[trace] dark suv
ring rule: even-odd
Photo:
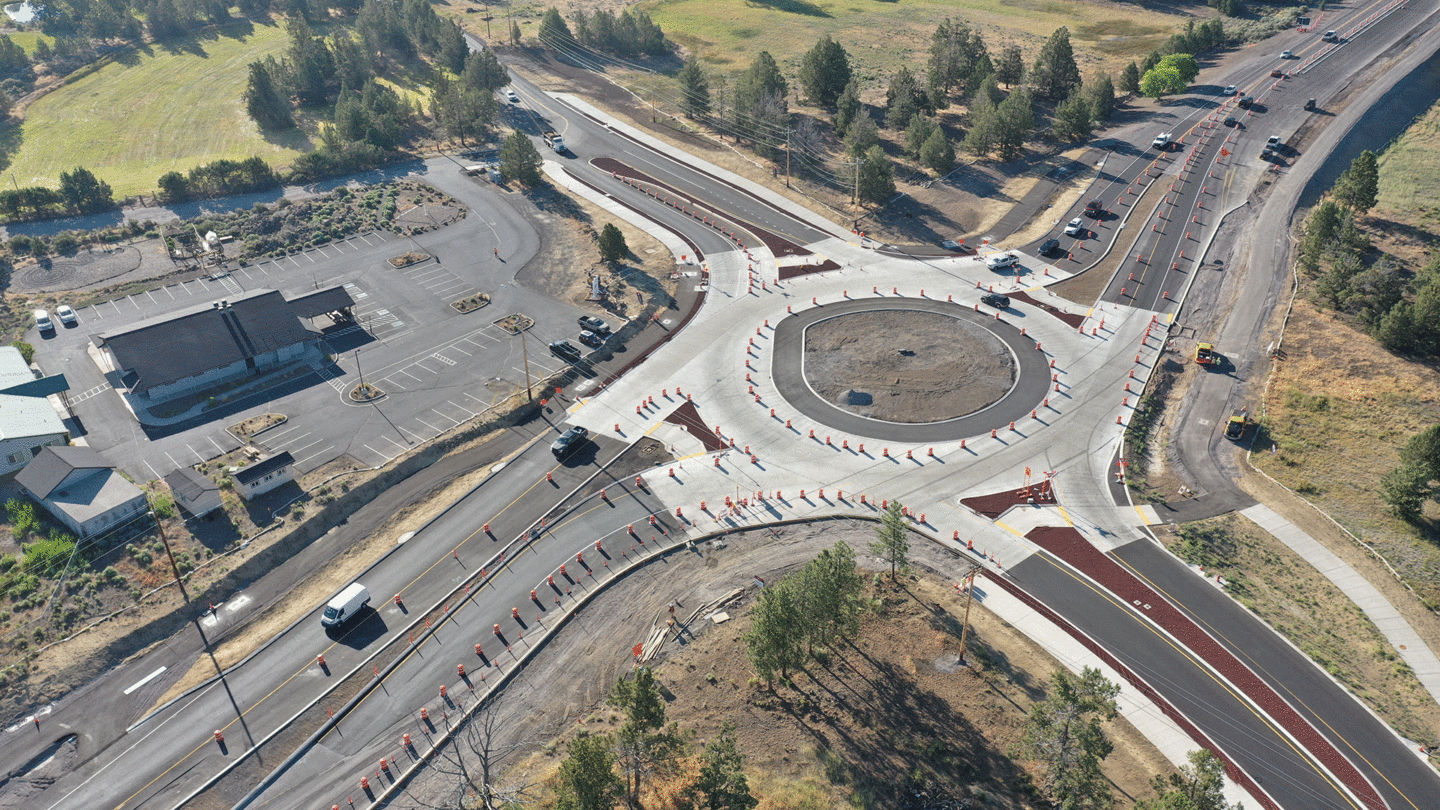
[[[987,305],[1000,309],[1004,309],[1008,308],[1010,301],[1007,296],[997,293],[990,293],[982,296],[981,302]]]
[[[1059,249],[1060,245],[1060,240],[1051,237],[1041,244],[1038,251],[1040,255],[1049,255]]]
[[[1088,202],[1084,210],[1084,214],[1089,217],[1097,219],[1101,218],[1104,214],[1104,206],[1102,200],[1096,199]]]
[[[563,434],[552,443],[551,448],[552,454],[558,458],[563,457],[574,451],[584,444],[589,431],[583,427],[573,427]]]
[[[549,347],[552,353],[563,359],[574,362],[578,362],[582,357],[582,351],[564,339],[550,343]]]
[[[1253,97],[1247,95],[1240,98],[1237,104],[1242,108],[1248,109],[1252,107],[1255,101]]]

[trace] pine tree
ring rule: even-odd
[[[1052,131],[1058,139],[1066,141],[1077,141],[1089,136],[1093,128],[1089,104],[1078,89],[1057,106],[1052,124]]]
[[[1030,85],[1039,98],[1051,100],[1063,99],[1080,84],[1081,78],[1070,41],[1068,28],[1063,26],[1054,32],[1041,51],[1031,72]]]
[[[1365,150],[1353,160],[1350,166],[1336,182],[1332,190],[1332,195],[1336,201],[1362,216],[1374,207],[1378,200],[1378,163],[1377,156],[1373,151]]]
[[[852,79],[852,72],[847,53],[844,48],[826,35],[803,57],[799,75],[800,85],[811,102],[827,109],[832,108]]]
[[[999,61],[995,66],[995,71],[997,82],[1004,84],[1008,87],[1012,87],[1023,82],[1024,72],[1023,56],[1020,47],[1012,44],[1002,51]]]
[[[908,573],[908,527],[905,522],[904,507],[898,499],[891,501],[881,515],[881,520],[877,530],[877,540],[870,544],[870,551],[890,566],[890,574],[893,581],[898,575]]]
[[[1035,125],[1032,96],[1026,88],[1017,88],[996,109],[994,131],[995,143],[1000,160],[1007,161],[1016,159],[1022,155],[1024,143],[1029,136]]]
[[[861,112],[851,123],[846,133],[845,142],[847,152],[853,157],[859,158],[879,143],[879,133],[878,128],[871,117]]]
[[[556,8],[552,6],[545,11],[538,32],[538,38],[542,46],[555,50],[568,50],[575,42],[574,35]]]
[[[907,67],[902,66],[893,78],[887,91],[887,107],[886,124],[892,129],[903,130],[908,127],[913,116],[922,111],[932,112],[928,109],[929,99]]]
[[[936,171],[942,177],[953,169],[956,157],[954,150],[950,142],[941,129],[937,127],[923,145],[920,152],[920,160],[922,164]]]
[[[640,667],[632,680],[621,675],[607,700],[608,704],[621,710],[625,720],[613,736],[617,759],[624,777],[627,800],[631,806],[639,807],[639,798],[645,777],[652,772],[670,770],[685,747],[683,738],[676,727],[665,728],[666,718],[665,699],[650,667]]]
[[[1133,60],[1126,65],[1122,72],[1119,88],[1123,93],[1131,94],[1135,94],[1140,92],[1139,84],[1141,75],[1141,71]]]
[[[602,261],[612,263],[619,262],[629,255],[629,250],[622,232],[612,223],[607,223],[601,230],[598,241]]]
[[[539,168],[543,161],[537,149],[526,134],[516,129],[503,143],[500,152],[500,166],[504,178],[511,178],[530,188],[538,187],[543,182]]]
[[[111,209],[115,207],[112,190],[108,183],[100,180],[87,168],[78,167],[70,172],[62,171],[60,175],[59,192],[65,203],[69,208],[83,214],[92,213]]]
[[[718,737],[705,746],[701,759],[700,771],[694,782],[681,793],[679,804],[680,810],[752,810],[759,802],[751,793],[743,769],[744,757],[739,751],[734,738],[734,725],[727,720],[723,723]]]
[[[561,810],[613,810],[615,803],[624,795],[624,786],[621,780],[613,771],[615,759],[611,751],[612,742],[608,735],[582,735],[568,745],[566,758],[561,762],[556,806]]]
[[[291,128],[295,125],[288,98],[282,95],[275,83],[270,70],[260,60],[249,63],[249,77],[244,96],[247,112],[262,128],[275,130]]]
[[[1101,727],[1101,723],[1117,716],[1115,700],[1120,688],[1105,679],[1099,670],[1087,666],[1077,678],[1060,669],[1053,674],[1051,695],[1031,708],[1023,740],[1029,754],[1046,765],[1047,771],[1043,789],[1064,810],[1099,810],[1109,807],[1113,799],[1109,785],[1099,765],[1114,748]]]
[[[777,673],[782,680],[788,679],[790,670],[799,667],[805,659],[801,643],[806,636],[807,621],[796,588],[786,579],[762,589],[752,611],[752,626],[745,636],[747,654],[758,676],[772,683]]]
[[[858,86],[853,79],[846,86],[837,101],[833,118],[833,122],[836,134],[841,137],[845,137],[852,122],[859,116],[863,115],[863,106],[858,95]]]
[[[515,46],[520,46],[522,39],[522,37],[518,22],[512,21],[510,27],[510,43]]]
[[[693,51],[677,75],[681,91],[680,105],[683,113],[692,120],[709,115],[711,104],[708,80]]]
[[[1109,120],[1113,112],[1115,104],[1115,89],[1110,75],[1101,73],[1083,87],[1084,97],[1088,104],[1093,124],[1097,125]]]
[[[939,125],[934,120],[921,115],[915,115],[906,129],[906,154],[918,160],[923,147],[933,133],[939,129]]]
[[[757,154],[768,157],[777,153],[779,145],[784,142],[784,133],[789,125],[788,104],[786,100],[788,85],[773,57],[765,50],[756,56],[749,68],[737,79],[733,93],[733,108],[734,122],[738,135],[751,141]]]

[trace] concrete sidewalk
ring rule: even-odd
[[[1274,536],[1313,566],[1346,594],[1378,628],[1412,670],[1433,699],[1440,703],[1440,661],[1434,652],[1380,591],[1354,569],[1313,538],[1270,508],[1261,503],[1242,509],[1240,513]]]

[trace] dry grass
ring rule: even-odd
[[[1381,477],[1398,463],[1398,450],[1410,436],[1440,421],[1440,374],[1434,369],[1395,357],[1330,312],[1318,310],[1301,296],[1285,333],[1285,359],[1278,363],[1269,391],[1253,464],[1306,498],[1377,550],[1432,609],[1440,607],[1440,547],[1418,535],[1414,528],[1391,517],[1377,490]]]
[[[1440,104],[1436,104],[1419,117],[1384,152],[1379,159],[1380,171],[1379,195],[1375,213],[1419,226],[1436,226],[1440,221],[1440,176]]]
[[[1410,740],[1433,742],[1440,724],[1440,708],[1378,629],[1342,591],[1282,543],[1244,517],[1235,514],[1190,524],[1178,531],[1173,527],[1161,527],[1158,534],[1170,549],[1199,563],[1203,558],[1185,554],[1179,533],[1206,534],[1220,539],[1205,571],[1209,576],[1222,575],[1231,594],[1288,639],[1353,692],[1391,726]]]

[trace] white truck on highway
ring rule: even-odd
[[[556,153],[562,153],[566,151],[566,147],[560,134],[553,130],[546,130],[542,136],[545,143],[548,146]]]

